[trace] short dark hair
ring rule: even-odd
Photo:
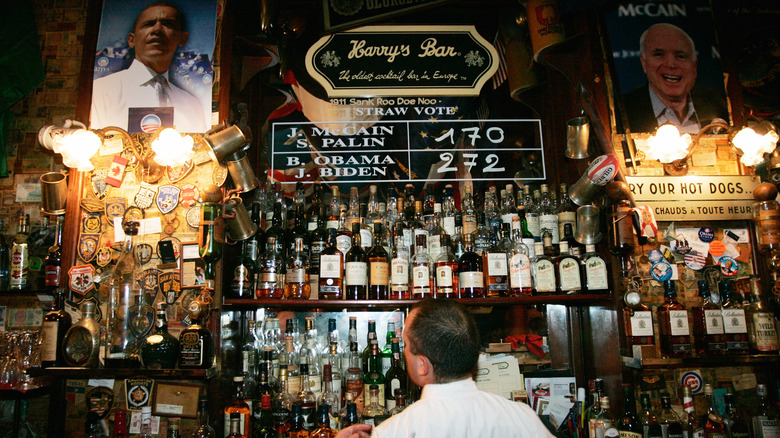
[[[409,345],[405,346],[414,354],[426,356],[433,365],[434,376],[437,382],[444,382],[463,378],[473,373],[477,364],[480,348],[480,337],[475,321],[463,305],[453,300],[441,299],[424,299],[413,305],[411,311],[415,312],[414,317],[405,328]]]
[[[177,14],[177,22],[179,26],[178,30],[182,32],[186,30],[186,21],[185,16],[182,10],[179,6],[172,2],[168,1],[156,1],[143,8],[137,15],[132,28],[131,32],[135,32],[136,28],[139,24],[138,20],[143,12],[153,7],[162,6],[169,7],[175,9]]]

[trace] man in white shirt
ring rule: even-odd
[[[415,304],[406,320],[403,334],[407,372],[414,383],[423,388],[421,398],[403,411],[382,423],[373,430],[371,437],[461,437],[498,438],[521,437],[553,437],[533,410],[525,404],[511,401],[492,393],[480,391],[472,378],[478,360],[480,345],[479,336],[475,322],[463,306],[455,301],[440,299],[426,299]],[[337,438],[350,438],[368,436],[371,427],[367,425],[355,425],[344,429],[337,434]]]
[[[210,128],[205,115],[204,104],[194,96],[169,81],[168,70],[177,47],[182,46],[187,42],[189,34],[184,28],[184,18],[180,10],[169,2],[157,2],[142,11],[135,21],[132,32],[128,34],[128,44],[135,52],[135,58],[129,68],[95,80],[93,86],[91,117],[91,128],[98,129],[108,126],[117,126],[128,130],[129,108],[150,107],[173,107],[173,122],[176,129],[182,132],[205,132]]]

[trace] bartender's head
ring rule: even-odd
[[[187,42],[189,33],[185,30],[185,20],[181,9],[172,3],[163,1],[153,3],[144,9],[135,20],[132,31],[128,35],[128,45],[135,50],[135,58],[151,69],[158,73],[164,73],[168,69],[177,47],[182,46]]]
[[[697,57],[693,41],[688,34],[677,26],[667,23],[657,23],[646,30],[640,37],[640,60],[650,86],[665,104],[669,105],[673,102],[685,102],[696,81],[697,73]]]
[[[476,367],[479,355],[480,345],[479,333],[474,320],[463,305],[455,301],[443,299],[427,299],[414,304],[406,320],[403,335],[405,346],[404,354],[407,365],[407,371],[413,382],[420,386],[430,383],[442,383],[463,379],[471,376]]]

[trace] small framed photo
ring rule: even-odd
[[[187,242],[181,244],[181,285],[182,289],[195,288],[201,287],[205,282],[205,263],[200,257],[197,242]]]
[[[200,384],[182,383],[157,382],[155,392],[152,408],[153,415],[159,416],[189,418],[196,418],[198,410],[198,401],[204,387]]]

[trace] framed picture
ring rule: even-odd
[[[189,418],[196,418],[198,410],[198,402],[203,386],[199,384],[185,383],[166,383],[157,382],[152,409],[153,415],[159,416]]]
[[[205,262],[201,259],[199,255],[197,242],[183,242],[181,245],[181,288],[184,289],[201,287],[205,282]]]

